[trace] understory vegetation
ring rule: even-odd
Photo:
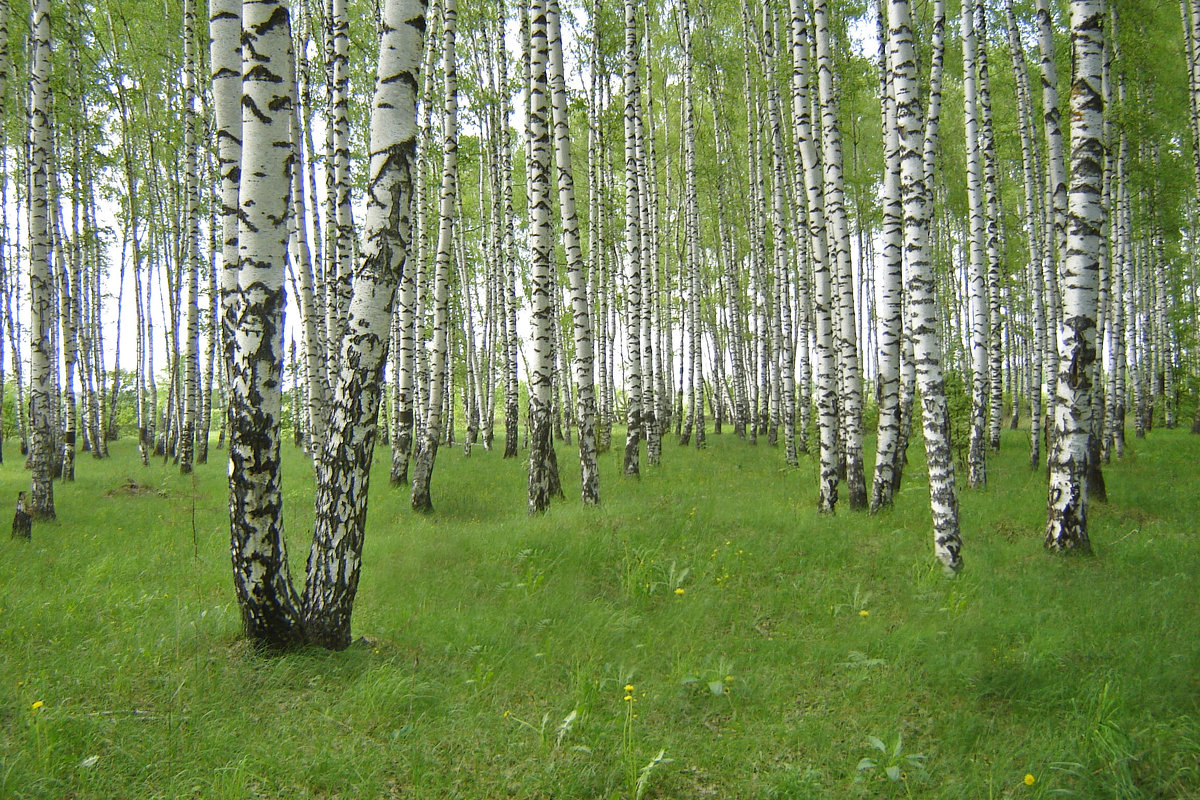
[[[186,477],[158,463],[143,469],[131,438],[56,490],[58,522],[35,524],[32,543],[0,540],[0,797],[46,798],[640,798],[1200,798],[1200,634],[1195,442],[1185,431],[1156,429],[1107,470],[1109,503],[1090,506],[1093,557],[1061,557],[1044,552],[1045,477],[1027,468],[1026,432],[1007,432],[987,489],[961,493],[965,570],[949,580],[929,555],[929,508],[919,441],[892,511],[817,515],[815,461],[786,469],[779,451],[720,435],[703,451],[671,452],[639,481],[622,478],[619,452],[601,454],[602,504],[584,509],[573,496],[578,479],[574,447],[557,446],[569,497],[538,517],[526,515],[526,461],[475,448],[469,459],[445,447],[433,515],[413,515],[406,490],[388,487],[386,456],[379,457],[372,478],[363,571],[350,650],[261,654],[245,643],[230,578],[226,479],[217,464]],[[311,534],[313,477],[309,461],[285,447],[285,518],[293,575],[302,575]],[[13,500],[30,480],[13,445],[0,468],[0,496]]]

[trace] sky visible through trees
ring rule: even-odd
[[[411,483],[413,511],[438,514],[437,454],[480,446],[529,460],[529,512],[560,502],[595,504],[622,485],[599,480],[596,453],[623,447],[627,481],[721,432],[820,466],[819,484],[796,489],[824,513],[877,513],[909,481],[927,482],[935,556],[950,574],[971,560],[957,514],[960,493],[985,489],[1003,426],[1027,429],[1030,469],[1047,475],[1047,549],[1088,551],[1087,507],[1105,498],[1104,466],[1123,457],[1126,438],[1195,422],[1200,373],[1196,198],[1200,180],[1200,0],[1150,6],[1130,0],[991,1],[501,0],[254,0],[150,6],[135,0],[0,2],[0,89],[6,142],[0,162],[0,317],[6,429],[30,453],[32,513],[53,517],[52,480],[69,480],[116,435],[136,436],[144,464],[161,455],[188,471],[229,455],[231,550],[247,635],[272,643],[346,647],[365,529],[367,479],[377,443],[389,449],[395,491]],[[299,445],[317,467],[317,523],[303,588],[286,571],[279,449]],[[579,457],[581,486],[562,485],[558,463]],[[905,470],[913,447],[925,449],[926,474]]]

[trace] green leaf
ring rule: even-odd
[[[887,766],[885,770],[887,777],[894,782],[899,782],[901,775],[901,771],[898,765]]]
[[[871,770],[876,767],[876,762],[870,758],[862,758],[856,768],[858,771]]]
[[[723,681],[717,680],[708,682],[708,687],[711,693],[715,696],[721,696],[725,694],[725,687]]]
[[[868,736],[868,741],[870,746],[885,754],[887,753],[887,749],[882,740],[875,736]]]

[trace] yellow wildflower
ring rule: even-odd
[[[1024,777],[1024,781],[1025,785],[1030,786],[1034,785],[1036,780],[1035,775],[1027,773]]]
[[[682,595],[686,592],[685,591],[683,587],[678,587],[673,591],[677,595]]]
[[[630,683],[631,684],[627,684],[624,686],[624,690],[626,693],[630,693],[635,689],[634,685]]]
[[[863,609],[859,611],[860,618],[861,617],[868,617],[870,612],[866,609]]]
[[[626,694],[623,699],[627,702],[632,702],[634,698],[631,694]]]
[[[44,702],[40,700],[33,702],[32,707],[31,707],[33,711],[36,711],[44,706]]]

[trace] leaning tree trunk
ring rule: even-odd
[[[361,255],[355,272],[348,319],[349,335],[342,347],[342,368],[333,396],[329,432],[318,459],[315,527],[302,608],[304,631],[307,641],[332,649],[345,649],[351,642],[350,618],[359,578],[366,517],[369,478],[382,393],[382,373],[387,357],[396,291],[404,273],[411,245],[413,180],[416,131],[416,74],[422,49],[426,3],[422,0],[389,0],[385,5],[375,92],[370,125],[370,157],[365,229]],[[447,0],[447,14],[454,14],[454,0]]]
[[[31,7],[31,29],[32,38],[29,165],[30,329],[31,382],[30,391],[30,456],[31,482],[30,509],[32,516],[45,519],[56,518],[51,474],[53,454],[53,431],[56,415],[53,367],[55,356],[51,341],[54,295],[50,257],[50,222],[48,198],[48,175],[52,138],[49,116],[50,112],[51,34],[49,0],[35,0]]]
[[[1052,550],[1089,552],[1087,472],[1091,417],[1092,367],[1096,353],[1096,309],[1100,246],[1105,213],[1101,201],[1104,158],[1102,132],[1103,0],[1070,0],[1073,60],[1076,67],[1071,89],[1071,176],[1068,206],[1067,253],[1063,271],[1063,333],[1059,342],[1058,401],[1055,405],[1055,433],[1052,452],[1045,546]]]
[[[280,0],[262,0],[242,3],[240,31],[235,4],[214,3],[212,22],[214,76],[224,79],[241,33],[241,151],[239,197],[238,259],[233,303],[235,324],[230,361],[230,498],[231,550],[236,594],[247,638],[276,648],[298,643],[301,633],[296,593],[291,583],[283,526],[280,449],[280,423],[283,352],[284,264],[286,249],[293,90],[289,13]],[[231,107],[226,101],[216,103],[217,130],[230,130]]]

